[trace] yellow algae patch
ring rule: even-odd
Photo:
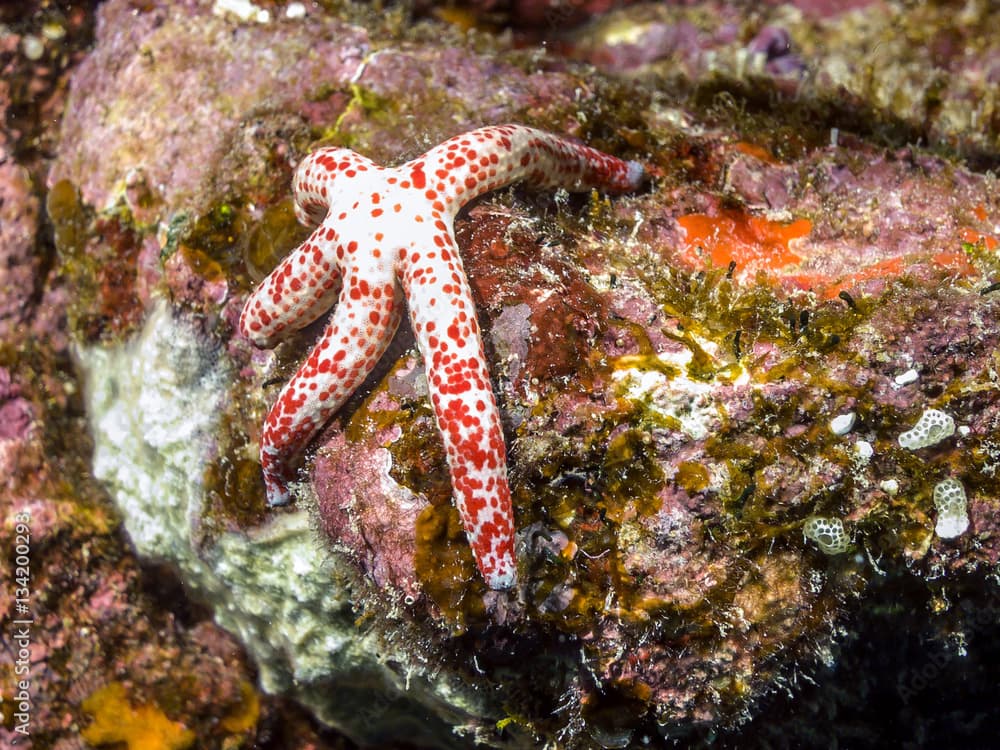
[[[257,692],[249,682],[243,681],[240,686],[241,696],[240,703],[227,715],[221,719],[220,724],[225,731],[236,734],[255,728],[258,722],[260,713],[260,702]]]
[[[710,482],[710,475],[708,469],[703,465],[694,461],[683,461],[678,466],[674,481],[689,494],[693,494],[702,491],[708,487]]]
[[[185,750],[193,745],[196,738],[195,733],[178,723],[170,720],[157,705],[133,706],[127,698],[124,685],[119,682],[112,682],[93,693],[82,704],[83,710],[93,716],[93,722],[82,731],[82,738],[92,745],[99,746],[122,742],[131,750]]]
[[[181,256],[193,273],[209,282],[220,282],[226,279],[222,266],[203,251],[197,248],[182,244],[179,249]]]

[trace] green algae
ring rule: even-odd
[[[664,483],[664,474],[657,462],[650,434],[643,429],[630,429],[611,436],[601,463],[602,485],[601,500],[597,507],[604,510],[603,517],[619,524],[628,511],[635,511],[642,515],[648,515],[657,512],[660,504],[658,494]]]
[[[390,124],[398,111],[398,104],[390,99],[380,95],[373,91],[356,83],[351,83],[350,88],[351,98],[333,126],[331,131],[319,144],[327,146],[326,139],[334,139],[337,134],[343,137],[348,134],[341,128],[345,121],[354,117],[358,117],[363,121],[376,127]],[[358,145],[357,134],[351,131],[349,138],[335,144],[355,149]]]
[[[469,624],[488,622],[483,598],[487,591],[485,584],[478,574],[458,511],[452,504],[433,504],[423,509],[416,522],[416,546],[414,552],[414,569],[424,591],[451,623],[455,632],[462,632]]]
[[[612,434],[618,424],[629,422],[624,416],[621,422],[609,420],[585,441],[582,450],[577,440],[564,442],[563,449],[549,452],[544,463],[533,464],[529,472],[512,470],[512,493],[520,526],[543,517],[568,533],[574,554],[544,560],[540,569],[532,571],[534,594],[531,604],[536,616],[568,632],[581,632],[592,626],[605,609],[607,575],[622,576],[617,561],[617,527],[633,514],[655,512],[664,477],[655,460],[655,450],[645,429],[629,429]],[[456,629],[487,621],[482,598],[488,591],[477,574],[457,511],[452,504],[450,482],[443,448],[427,398],[400,400],[396,409],[373,408],[374,402],[383,403],[388,387],[386,378],[367,398],[344,426],[349,442],[399,424],[400,437],[385,446],[392,455],[391,476],[403,486],[426,497],[429,503],[419,516],[416,529],[415,571],[423,589]],[[573,585],[577,591],[568,610],[556,614],[544,612],[543,602],[560,586]]]
[[[195,275],[211,283],[226,281],[237,288],[250,289],[256,284],[255,280],[264,277],[290,252],[308,237],[309,230],[298,223],[294,213],[292,199],[288,197],[265,208],[257,219],[244,199],[236,199],[218,203],[199,216],[177,215],[171,223],[161,254],[161,262],[165,263],[176,253],[180,253],[187,268]]]
[[[236,288],[250,290],[295,248],[307,238],[311,230],[301,225],[295,217],[293,199],[289,196],[270,204],[257,216],[245,198],[234,198],[218,203],[196,217],[185,214],[177,214],[168,226],[160,256],[163,264],[176,253],[180,253],[186,266],[192,273],[208,282],[226,281]]]
[[[995,244],[990,242],[986,236],[981,235],[973,242],[963,241],[959,243],[960,249],[977,268],[983,269],[983,275],[987,278],[1000,279],[1000,255]]]
[[[632,585],[624,571],[621,560],[621,528],[638,515],[649,515],[660,509],[659,493],[664,484],[664,475],[658,464],[649,434],[641,429],[615,430],[621,424],[628,424],[630,420],[605,420],[601,428],[583,439],[583,456],[577,447],[567,444],[563,452],[553,452],[545,466],[534,468],[515,489],[521,519],[530,521],[533,517],[564,532],[570,543],[559,556],[547,559],[538,569],[532,571],[534,617],[566,632],[586,632],[607,614],[609,587],[623,604],[629,602]],[[561,591],[571,593],[571,598],[554,608],[549,599]],[[627,605],[619,615],[626,621],[634,616]],[[535,505],[526,509],[523,505],[525,498],[535,498]]]

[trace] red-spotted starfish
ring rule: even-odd
[[[322,148],[307,156],[298,167],[293,182],[297,218],[316,230],[262,282],[246,303],[240,322],[241,331],[258,347],[270,347],[285,330],[303,328],[337,303],[334,313],[318,343],[270,409],[261,438],[260,455],[269,504],[280,505],[289,501],[290,462],[373,369],[396,331],[406,299],[416,342],[425,363],[429,394],[449,463],[453,494],[480,572],[491,589],[511,588],[516,579],[512,509],[506,471],[505,447],[471,294],[453,233],[453,219],[461,208],[477,196],[519,180],[577,191],[593,187],[618,192],[636,189],[643,177],[642,166],[519,124],[478,129],[450,139],[420,157],[395,168],[384,168],[344,148]]]

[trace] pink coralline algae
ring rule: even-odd
[[[464,205],[480,195],[517,181],[575,190],[598,187],[619,193],[637,188],[644,168],[533,128],[507,125],[479,129],[447,140],[424,155],[393,169],[383,168],[347,149],[325,148],[312,153],[299,167],[294,178],[295,210],[301,223],[316,227],[311,236],[268,276],[247,302],[239,326],[257,346],[271,346],[285,329],[298,330],[318,319],[337,299],[337,308],[320,341],[272,406],[261,440],[260,456],[270,505],[288,503],[289,463],[375,368],[398,327],[405,299],[424,362],[437,425],[446,446],[455,500],[482,575],[492,589],[510,588],[516,579],[513,540],[514,522],[506,473],[506,451],[471,294],[453,233],[453,218]]]
[[[16,383],[12,383],[9,371],[0,366],[0,440],[18,440],[27,435],[33,421],[32,409],[29,402],[21,397],[20,388]]]
[[[37,197],[32,194],[31,182],[27,170],[12,160],[5,146],[0,141],[0,339],[8,340],[14,338],[18,329],[23,328],[31,316],[34,306],[33,296],[36,270],[40,264],[37,255],[32,252],[39,210]]]

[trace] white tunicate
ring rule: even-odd
[[[831,420],[829,425],[832,432],[836,435],[840,436],[845,435],[851,431],[856,419],[856,415],[853,411],[836,416]]]
[[[894,381],[897,386],[904,386],[915,382],[919,379],[919,374],[916,369],[911,368],[894,377]]]
[[[966,494],[963,485],[957,479],[949,478],[942,481],[935,486],[933,494],[933,501],[938,513],[935,531],[939,537],[946,539],[957,537],[966,531],[969,525]]]
[[[927,409],[923,413],[914,427],[899,436],[898,441],[901,447],[914,450],[933,445],[955,433],[955,424],[953,418],[944,412],[936,409]]]
[[[22,40],[22,51],[26,58],[32,61],[38,61],[44,54],[45,50],[45,46],[43,42],[39,37],[32,35],[25,35]]]
[[[816,516],[811,516],[804,522],[803,533],[806,538],[813,541],[823,552],[829,555],[841,554],[847,550],[849,543],[849,539],[841,519]]]
[[[899,481],[893,478],[890,478],[882,481],[879,486],[886,494],[893,498],[899,492]]]

